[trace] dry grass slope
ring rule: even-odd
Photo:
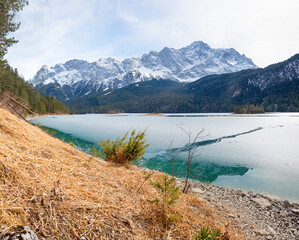
[[[142,181],[141,171],[135,166],[127,167],[112,164],[96,159],[91,160],[90,156],[46,134],[38,128],[31,125],[0,108],[0,217],[1,231],[20,225],[28,225],[42,239],[192,239],[193,232],[203,226],[216,227],[227,233],[230,239],[244,239],[242,232],[224,217],[218,215],[195,195],[189,194],[182,195],[172,212],[179,214],[181,219],[165,229],[155,209],[146,200],[156,198],[155,189],[147,182],[137,194],[136,190]],[[153,177],[158,177],[160,173],[155,173]]]

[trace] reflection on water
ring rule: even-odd
[[[97,145],[88,141],[78,138],[75,137],[70,134],[64,133],[52,128],[41,126],[38,125],[42,130],[46,132],[50,135],[59,139],[67,143],[74,143],[74,146],[78,149],[84,151],[88,153],[90,148],[94,147],[97,147]]]
[[[220,176],[232,176],[237,175],[241,176],[245,174],[249,169],[245,167],[233,166],[222,166],[214,163],[206,162],[201,162],[195,161],[191,163],[190,172],[190,178],[196,180],[203,182],[208,182],[210,183],[214,181]],[[171,174],[172,174],[171,163],[171,156],[168,150],[163,153],[165,154],[150,153],[145,156],[154,155],[156,156],[146,157],[135,164],[146,168],[153,169]],[[98,146],[95,144],[73,136],[59,131],[55,129],[42,126],[38,126],[43,130],[51,135],[64,141],[68,143],[74,143],[75,147],[78,149],[89,153],[90,148]],[[178,157],[175,161],[173,168],[174,175],[177,177],[184,178],[186,175],[187,166],[187,162],[182,157],[180,158]],[[183,152],[184,152],[186,148],[176,148]]]
[[[190,178],[198,181],[211,183],[215,181],[219,176],[232,176],[237,175],[241,176],[245,174],[249,169],[245,167],[233,166],[224,166],[217,164],[209,162],[193,161],[190,166]],[[142,160],[136,165],[140,165],[150,169],[153,169],[165,172],[172,175],[171,163],[170,158],[166,155],[157,155],[157,156],[147,159]],[[173,172],[176,177],[185,178],[186,174],[187,166],[188,163],[183,158],[177,158],[173,166]]]

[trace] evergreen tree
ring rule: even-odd
[[[43,114],[46,113],[69,113],[68,107],[53,97],[47,97],[43,96],[35,89],[34,89],[33,85],[27,82],[21,77],[17,74],[19,73],[13,69],[9,66],[5,66],[7,67],[2,68],[2,74],[0,74],[0,97],[4,91],[9,91],[7,92],[13,93],[15,99],[21,102],[28,106],[32,111]]]
[[[3,66],[5,66],[6,62],[6,60],[4,60],[4,57],[7,52],[7,48],[11,46],[13,44],[17,42],[13,37],[8,37],[8,35],[12,32],[16,31],[19,27],[21,23],[17,23],[13,20],[15,20],[16,13],[20,11],[28,2],[25,0],[1,0],[0,3],[0,10],[1,8],[0,15],[0,69],[3,70]]]

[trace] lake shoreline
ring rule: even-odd
[[[277,197],[257,193],[249,192],[238,189],[227,187],[222,187],[207,183],[203,183],[196,181],[189,180],[190,186],[190,192],[196,195],[202,201],[215,210],[219,214],[229,219],[234,226],[238,226],[247,237],[249,239],[261,240],[268,239],[274,239],[278,240],[285,239],[296,239],[299,235],[299,203],[291,202],[287,200],[275,198]],[[177,185],[182,189],[185,183],[184,179],[178,178],[175,177]],[[140,171],[146,171],[156,173],[160,171],[146,169],[141,166],[134,166]]]
[[[156,135],[162,138],[164,133],[157,129],[160,127],[160,122],[163,129],[167,129],[168,125],[176,126],[175,123],[179,121],[193,122],[196,121],[202,122],[213,121],[226,121],[225,130],[215,128],[214,131],[217,135],[211,137],[201,145],[202,160],[211,156],[221,157],[230,155],[232,151],[236,154],[236,148],[234,144],[244,140],[244,137],[248,138],[247,136],[251,137],[251,142],[248,144],[255,144],[252,140],[256,134],[263,137],[260,132],[264,131],[268,133],[276,132],[271,139],[274,139],[275,135],[280,134],[283,126],[279,118],[274,118],[275,124],[271,118],[268,125],[253,129],[255,127],[260,126],[259,123],[252,126],[246,126],[239,130],[235,130],[229,129],[231,122],[239,122],[241,118],[232,118],[232,120],[227,118],[183,118],[185,119],[167,117],[138,115],[132,114],[123,119],[123,115],[115,116],[96,114],[91,114],[90,116],[84,115],[68,115],[64,116],[54,115],[43,115],[43,119],[31,121],[34,123],[40,124],[52,128],[59,129],[64,132],[67,132],[69,136],[64,136],[64,134],[59,134],[55,136],[68,142],[73,142],[86,152],[89,153],[85,143],[86,139],[93,147],[98,142],[100,137],[104,139],[119,137],[122,133],[122,128],[127,130],[137,126],[142,129],[141,125],[147,125],[152,124],[155,128],[151,128],[147,135],[147,141],[152,143],[145,158],[151,158],[155,160],[146,161],[142,163],[146,168],[153,169],[158,169],[169,173],[169,170],[164,162],[170,157],[164,152],[159,153],[162,157],[156,157],[155,149],[163,149],[169,147],[158,144],[159,138],[151,138],[151,131],[154,129]],[[261,155],[263,149],[256,145],[251,146],[255,146],[254,159],[250,158],[245,165],[242,165],[242,157],[252,156],[251,152],[246,151],[248,155],[232,156],[235,162],[237,161],[238,165],[221,165],[221,161],[214,164],[213,160],[201,161],[202,163],[198,164],[196,158],[194,163],[197,173],[203,171],[207,174],[197,180],[213,183],[218,186],[237,188],[246,191],[252,191],[266,195],[271,194],[281,199],[286,199],[293,202],[299,202],[298,190],[290,188],[295,184],[297,175],[286,175],[288,166],[286,163],[293,161],[284,159],[282,168],[278,172],[275,168],[268,170],[269,164],[264,164],[269,161],[269,154],[265,156]],[[225,152],[221,156],[210,154],[215,145],[217,150],[221,149],[221,145],[225,144]],[[265,179],[267,180],[260,182],[264,185],[246,185],[247,181],[257,181]],[[176,176],[185,177],[184,166],[179,169],[181,170],[176,172]],[[184,151],[183,146],[185,141],[182,141],[174,151]],[[268,180],[267,176],[275,176],[282,181],[275,180],[274,182]],[[123,123],[132,119],[137,122],[127,125]],[[84,123],[84,119],[91,119],[85,127],[80,125]],[[97,134],[85,136],[85,132],[97,132]],[[254,171],[248,171],[244,181],[242,177],[246,172],[246,168]],[[294,152],[291,158],[299,154],[298,150]],[[98,123],[91,128],[89,122]],[[229,176],[225,178],[217,178],[223,175]],[[62,126],[59,125],[59,119],[62,119]],[[258,154],[261,156],[258,160],[255,159]],[[182,160],[178,158],[178,162],[183,164]],[[289,118],[295,122],[296,118]],[[262,129],[258,134],[255,130],[259,130]],[[247,146],[243,144],[240,149]],[[229,184],[230,177],[233,182]],[[74,127],[69,127],[75,122]],[[115,127],[110,130],[110,125]],[[289,178],[292,181],[285,181]],[[86,129],[84,131],[80,130],[82,128]],[[81,145],[81,140],[85,140]],[[78,137],[78,141],[74,138]],[[264,165],[256,165],[260,163]],[[240,178],[241,183],[238,182]],[[277,189],[278,186],[281,190]],[[215,183],[216,178],[218,179]]]
[[[55,118],[57,116],[68,115],[70,114],[39,114],[31,115],[32,114],[28,115],[24,118],[28,121],[38,119],[51,118]]]
[[[210,183],[205,182],[203,183],[197,180],[190,178],[190,181],[194,184],[196,185],[198,183],[203,184],[207,184],[215,187],[222,188],[227,188],[232,189],[237,191],[241,191],[245,193],[249,192],[253,192],[255,194],[259,194],[272,199],[275,200],[282,201],[288,200],[290,203],[299,204],[299,199],[292,199],[283,197],[273,194],[265,192],[256,192],[253,190],[248,190],[240,188],[228,186],[221,186]],[[87,151],[84,149],[83,149],[74,142],[76,141],[71,140],[71,142],[75,143],[75,147],[77,147],[77,149],[86,153],[89,154],[89,151]],[[143,169],[151,171],[158,171],[152,168],[150,169],[145,166],[140,165],[136,165],[137,167],[141,167]],[[48,116],[44,116],[44,118],[48,118],[55,117],[55,115],[46,115]],[[66,138],[66,137],[56,137],[56,138],[61,140],[62,138],[65,142]],[[183,181],[184,178],[182,178],[175,176],[177,179],[181,179]],[[60,130],[54,129],[58,131]],[[55,135],[51,135],[54,136],[55,138]]]
[[[197,194],[199,198],[207,203],[207,205],[217,210],[219,213],[224,215],[234,221],[239,225],[243,232],[247,235],[248,239],[255,239],[259,240],[266,239],[296,239],[299,235],[299,203],[291,203],[287,200],[283,200],[261,194],[250,192],[252,191],[247,192],[240,190],[227,187],[221,187],[210,184],[205,184],[197,182],[191,182],[193,192]],[[178,185],[182,185],[183,181],[182,179],[177,179]]]
[[[217,211],[217,212],[230,220],[235,226],[239,226],[249,239],[295,239],[299,234],[299,203],[291,203],[287,200],[276,199],[274,196],[268,196],[261,194],[249,192],[227,187],[221,187],[211,184],[205,184],[194,181],[190,181],[192,186],[192,192],[195,194],[210,207]],[[182,185],[184,179],[177,178],[177,184]],[[157,172],[154,170],[149,170],[145,168],[135,166],[141,171],[145,170]],[[56,117],[52,115],[42,116],[45,117]]]

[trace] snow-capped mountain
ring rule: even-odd
[[[80,96],[87,95],[95,91],[109,89],[121,88],[136,82],[144,81],[156,78],[168,79],[181,82],[191,82],[208,75],[234,72],[257,67],[252,61],[244,55],[240,55],[235,49],[214,49],[202,41],[196,41],[190,45],[181,49],[165,48],[159,52],[151,51],[139,58],[129,58],[121,61],[111,58],[102,58],[95,62],[90,63],[83,60],[70,60],[63,64],[58,64],[52,67],[43,66],[30,81],[36,88],[61,100],[65,100],[75,96]]]
[[[248,81],[248,85],[252,85],[256,87],[258,87],[262,90],[284,82],[291,82],[299,79],[299,54],[297,54],[285,61],[280,63],[271,65],[267,67],[264,71],[249,78]]]
[[[264,68],[252,69],[231,73],[206,76],[196,81],[185,84],[169,80],[159,79],[135,83],[120,89],[114,89],[106,92],[91,96],[79,97],[70,99],[67,103],[70,109],[79,113],[103,113],[112,112],[145,113],[157,112],[168,113],[183,113],[192,112],[196,113],[205,112],[231,112],[235,106],[251,104],[264,106],[265,110],[269,112],[280,111],[299,112],[299,53],[284,61],[274,64]]]

